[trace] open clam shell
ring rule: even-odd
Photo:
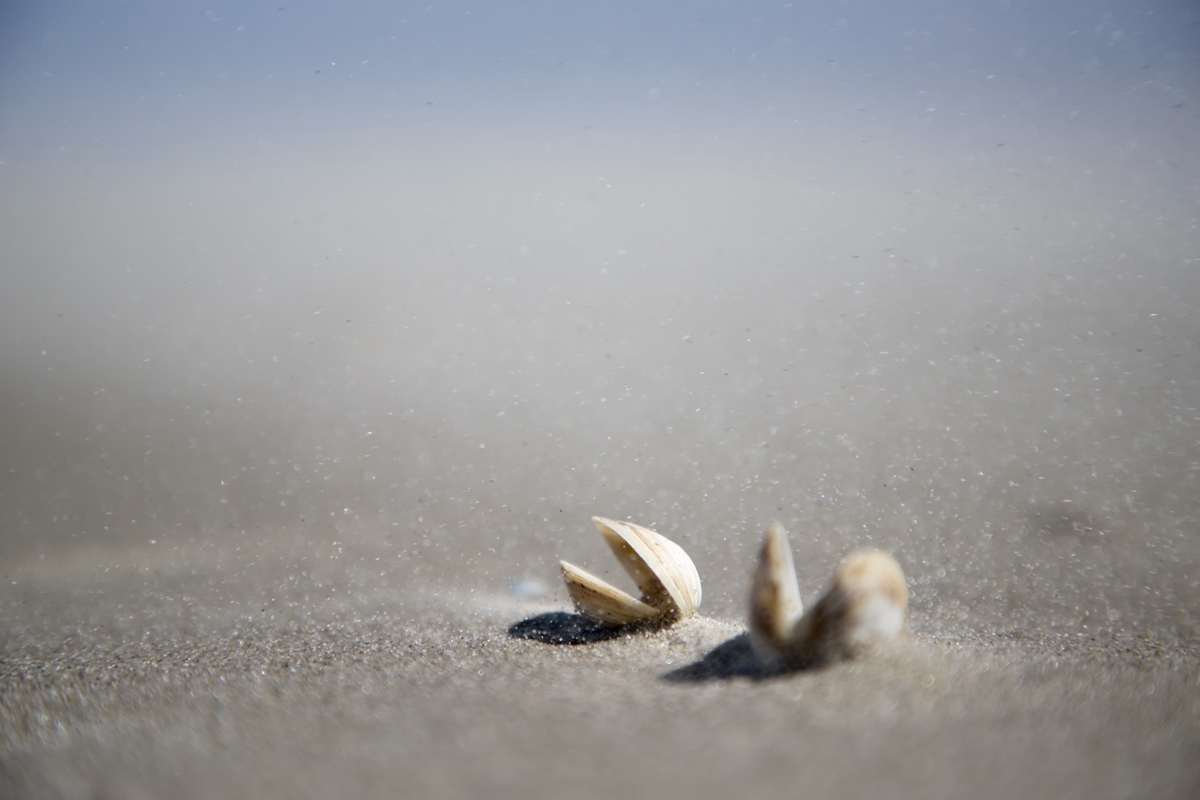
[[[775,523],[769,529],[760,552],[759,564],[752,579],[749,620],[752,642],[758,657],[770,666],[804,667],[857,657],[901,635],[906,628],[907,588],[903,571],[892,555],[876,550],[860,550],[849,554],[837,568],[831,588],[806,612],[800,615],[799,593],[790,551],[782,526]]]
[[[561,562],[563,577],[571,597],[580,613],[605,625],[616,626],[653,622],[670,623],[694,613],[701,600],[701,586],[698,573],[691,559],[680,546],[652,530],[630,522],[621,522],[594,516],[593,521],[622,566],[634,580],[643,596],[639,599],[609,584],[600,578],[565,561]]]

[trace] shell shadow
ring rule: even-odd
[[[615,627],[605,626],[578,614],[563,612],[547,612],[515,623],[508,628],[509,637],[538,641],[549,644],[566,645],[575,645],[592,643],[612,639],[628,634],[632,630],[628,627]]]
[[[722,643],[708,653],[700,660],[676,669],[663,675],[661,679],[675,683],[700,683],[741,677],[753,680],[762,680],[814,669],[817,665],[797,667],[774,667],[765,665],[755,656],[748,633],[742,633]]]
[[[796,667],[775,667],[764,665],[755,655],[747,633],[742,633],[720,644],[697,661],[661,675],[662,680],[674,683],[700,683],[741,677],[753,680],[762,680],[814,669],[819,665]],[[582,615],[564,612],[546,612],[513,624],[506,630],[510,637],[557,645],[580,645],[610,640],[653,627],[649,626],[605,626]]]

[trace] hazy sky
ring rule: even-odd
[[[1187,2],[1022,4],[1005,2],[659,3],[295,3],[280,0],[268,3],[155,3],[5,4],[0,21],[0,160],[35,158],[29,148],[82,148],[114,158],[138,158],[164,147],[199,153],[306,147],[409,146],[442,143],[523,153],[549,147],[604,147],[772,154],[802,160],[818,149],[882,143],[903,152],[958,156],[1002,146],[1031,163],[1045,157],[1092,159],[1098,168],[1131,158],[1132,148],[1189,158],[1185,132],[1199,111],[1192,101],[1200,74],[1200,14]]]

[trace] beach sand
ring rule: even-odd
[[[605,797],[625,793],[712,797],[748,792],[761,796],[951,796],[1188,797],[1197,789],[1200,688],[1194,641],[1159,635],[1046,635],[1035,629],[945,632],[928,600],[913,612],[913,641],[868,661],[766,679],[749,667],[739,619],[692,618],[671,628],[576,644],[552,644],[538,633],[569,625],[560,602],[529,602],[459,586],[434,585],[419,591],[373,591],[372,585],[410,583],[399,569],[376,573],[371,549],[331,563],[299,556],[284,571],[269,563],[238,569],[195,553],[124,552],[121,564],[102,568],[103,554],[90,554],[94,567],[37,562],[10,569],[5,608],[9,632],[4,665],[4,795],[16,797],[107,797],[554,796]],[[521,620],[534,639],[508,633]]]
[[[658,163],[380,161],[329,164],[274,160],[228,172],[73,174],[8,183],[0,223],[5,260],[45,266],[22,274],[22,302],[4,301],[2,637],[0,668],[0,795],[8,797],[855,797],[1193,797],[1200,793],[1200,411],[1196,227],[1170,198],[1105,192],[1050,172],[865,170],[860,174]],[[873,659],[769,678],[747,661],[744,602],[758,541],[773,518],[788,527],[805,603],[812,603],[847,550],[869,545],[893,552],[909,579],[911,639]],[[669,628],[604,637],[581,631],[556,572],[562,557],[612,580],[618,567],[589,522],[594,513],[651,526],[689,550],[704,582],[701,615]]]

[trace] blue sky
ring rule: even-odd
[[[833,3],[295,3],[279,0],[269,3],[95,3],[6,5],[0,20],[0,149],[71,148],[128,152],[165,146],[199,152],[207,148],[328,147],[333,143],[403,146],[449,141],[537,147],[568,143],[583,130],[602,140],[655,148],[705,148],[714,137],[748,151],[795,142],[886,139],[899,148],[933,146],[955,153],[997,144],[1067,155],[1097,136],[1130,139],[1130,125],[1150,137],[1193,122],[1200,107],[1190,102],[1200,76],[1200,17],[1185,3],[1091,4],[837,2]]]

